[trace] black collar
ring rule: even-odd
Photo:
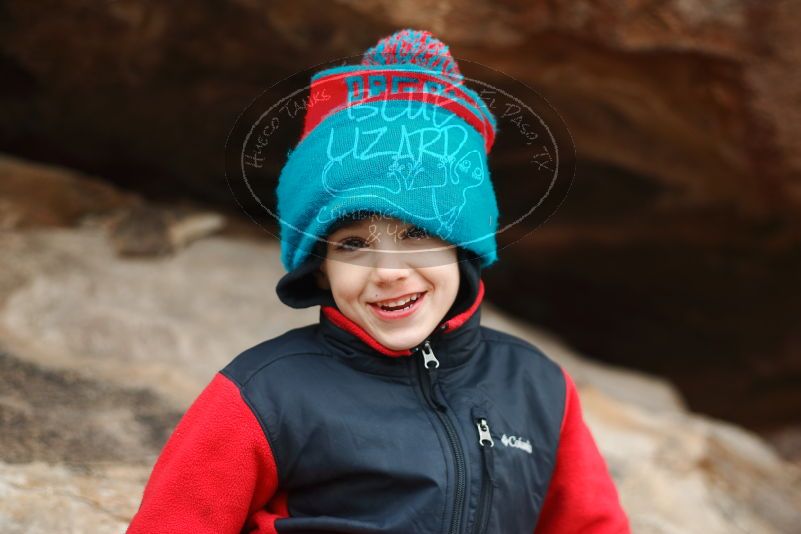
[[[330,291],[319,288],[314,279],[314,274],[324,259],[318,254],[314,254],[302,265],[282,278],[275,289],[282,302],[293,308],[304,308],[316,305],[321,305],[318,330],[319,338],[338,354],[353,361],[358,360],[360,367],[380,373],[403,372],[411,356],[419,357],[418,350],[422,343],[410,350],[394,351],[381,344],[338,310]],[[428,337],[431,347],[440,363],[441,368],[455,367],[467,360],[480,339],[480,312],[484,291],[479,258],[464,249],[458,248],[460,286],[455,301],[438,326]]]
[[[348,360],[350,364],[363,370],[380,374],[405,374],[409,364],[413,358],[422,358],[420,350],[427,340],[442,369],[454,368],[466,362],[474,352],[480,340],[480,325],[481,305],[484,293],[483,284],[479,279],[479,287],[473,303],[468,309],[445,320],[430,334],[424,342],[408,350],[394,351],[382,345],[354,322],[342,314],[336,307],[326,306],[320,309],[320,321],[317,332],[320,340],[340,357]]]

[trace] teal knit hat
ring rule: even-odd
[[[320,71],[312,77],[303,133],[282,170],[276,192],[281,234],[281,259],[288,272],[302,265],[319,241],[326,239],[332,224],[352,214],[367,211],[399,219],[423,228],[430,234],[477,254],[484,268],[497,261],[496,233],[499,213],[486,159],[495,139],[496,120],[477,93],[464,85],[464,79],[446,46],[428,32],[406,29],[383,39],[365,53],[361,65],[342,66]]]

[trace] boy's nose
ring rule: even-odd
[[[407,262],[406,254],[394,252],[380,251],[374,251],[373,272],[374,281],[378,283],[392,281],[405,278],[409,276],[411,268]]]

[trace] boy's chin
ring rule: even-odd
[[[416,333],[403,333],[399,332],[394,335],[372,335],[376,340],[388,349],[401,351],[413,348],[424,341],[426,337],[425,335]]]

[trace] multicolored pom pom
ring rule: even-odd
[[[380,40],[376,45],[365,52],[361,65],[366,66],[382,66],[400,64],[412,64],[436,71],[456,82],[461,82],[463,78],[456,62],[450,54],[448,46],[434,37],[430,32],[410,29],[404,29]]]

